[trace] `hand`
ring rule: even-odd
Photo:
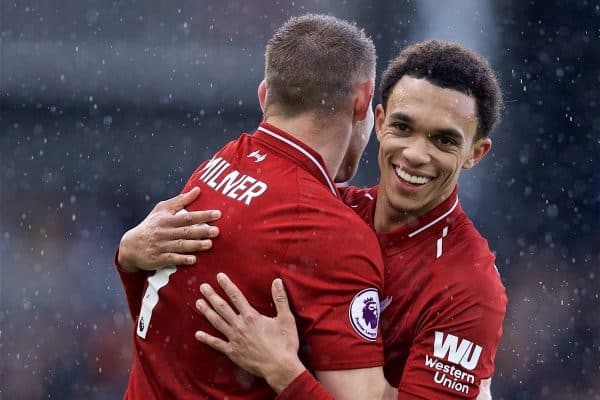
[[[272,295],[278,315],[272,318],[260,314],[250,305],[244,295],[224,273],[218,273],[217,278],[220,285],[239,314],[234,311],[225,300],[218,295],[209,284],[202,284],[199,288],[208,301],[201,299],[196,302],[197,309],[207,318],[210,323],[226,337],[228,342],[202,331],[197,331],[195,335],[198,340],[223,353],[239,366],[249,372],[265,379],[278,394],[305,370],[298,357],[299,340],[294,316],[290,311],[288,299],[281,279],[275,279],[271,287]]]
[[[491,389],[491,377],[486,379],[482,379],[480,383],[480,391],[478,395],[476,400],[492,400]]]
[[[201,191],[197,186],[190,191],[158,203],[145,219],[141,223],[124,234],[120,242],[118,256],[118,264],[125,270],[132,272],[139,270],[153,271],[169,265],[193,265],[196,261],[196,257],[190,253],[211,249],[212,245],[211,239],[219,235],[218,228],[207,224],[220,218],[222,212],[215,210],[184,212],[180,212],[186,206],[195,200]]]

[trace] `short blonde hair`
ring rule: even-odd
[[[288,116],[293,116],[303,112],[311,111],[331,113],[344,105],[358,83],[375,77],[376,57],[374,44],[364,31],[352,23],[327,15],[309,14],[292,18],[277,30],[266,46],[265,61],[265,75],[268,91],[265,107],[266,116],[270,105],[276,105],[278,110]]]

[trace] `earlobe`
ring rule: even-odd
[[[492,143],[491,139],[487,138],[481,138],[475,143],[473,145],[470,157],[464,163],[462,169],[469,169],[473,167],[485,157],[491,149]]]

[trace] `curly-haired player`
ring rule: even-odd
[[[376,107],[375,124],[379,148],[378,161],[381,174],[379,185],[366,189],[351,187],[339,188],[345,202],[377,233],[385,264],[385,289],[379,309],[385,352],[385,378],[397,391],[388,391],[386,395],[400,399],[452,399],[483,398],[489,393],[479,388],[491,378],[507,302],[505,291],[494,263],[495,259],[486,242],[463,211],[458,198],[457,182],[461,171],[475,166],[491,149],[489,134],[498,121],[502,105],[502,95],[494,73],[482,57],[458,44],[432,40],[416,44],[405,49],[390,63],[381,80],[381,103]],[[199,340],[224,353],[235,362],[256,374],[286,387],[279,394],[280,399],[329,399],[333,397],[303,367],[296,355],[298,349],[292,313],[302,306],[291,299],[291,310],[281,282],[275,281],[272,288],[278,316],[271,318],[258,314],[228,277],[220,274],[217,280],[238,311],[233,311],[209,285],[202,285],[201,290],[206,299],[197,303],[198,309],[226,336],[228,342],[204,330],[196,333]],[[348,306],[348,316],[358,336],[375,335],[367,329],[372,319],[370,297],[357,295]],[[339,352],[353,352],[352,347],[337,346]]]

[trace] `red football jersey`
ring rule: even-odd
[[[187,210],[220,209],[224,215],[216,224],[222,233],[213,242],[212,251],[197,253],[197,264],[189,267],[168,267],[148,276],[144,289],[140,290],[144,274],[121,273],[132,315],[135,321],[135,358],[126,397],[130,399],[272,399],[276,395],[263,381],[235,366],[227,357],[196,341],[194,334],[197,329],[218,334],[195,308],[195,301],[200,297],[199,286],[204,281],[218,289],[215,274],[225,271],[245,294],[252,305],[262,314],[275,315],[275,309],[271,299],[270,284],[277,276],[283,278],[300,331],[301,349],[310,368],[317,370],[332,370],[383,366],[382,335],[378,335],[379,299],[383,281],[383,264],[376,236],[354,212],[343,204],[320,156],[296,139],[273,126],[263,123],[253,135],[244,135],[224,147],[194,172],[183,191],[196,186],[203,188],[200,196]]]
[[[399,399],[423,398],[438,399],[475,398],[478,394],[480,381],[493,375],[495,356],[502,330],[502,325],[506,310],[507,298],[487,242],[478,232],[461,208],[456,187],[452,195],[432,211],[395,231],[378,235],[384,258],[385,272],[385,291],[381,303],[385,358],[385,374],[390,384],[399,388]],[[350,205],[372,228],[378,186],[369,189],[345,188],[340,189],[346,204]]]

